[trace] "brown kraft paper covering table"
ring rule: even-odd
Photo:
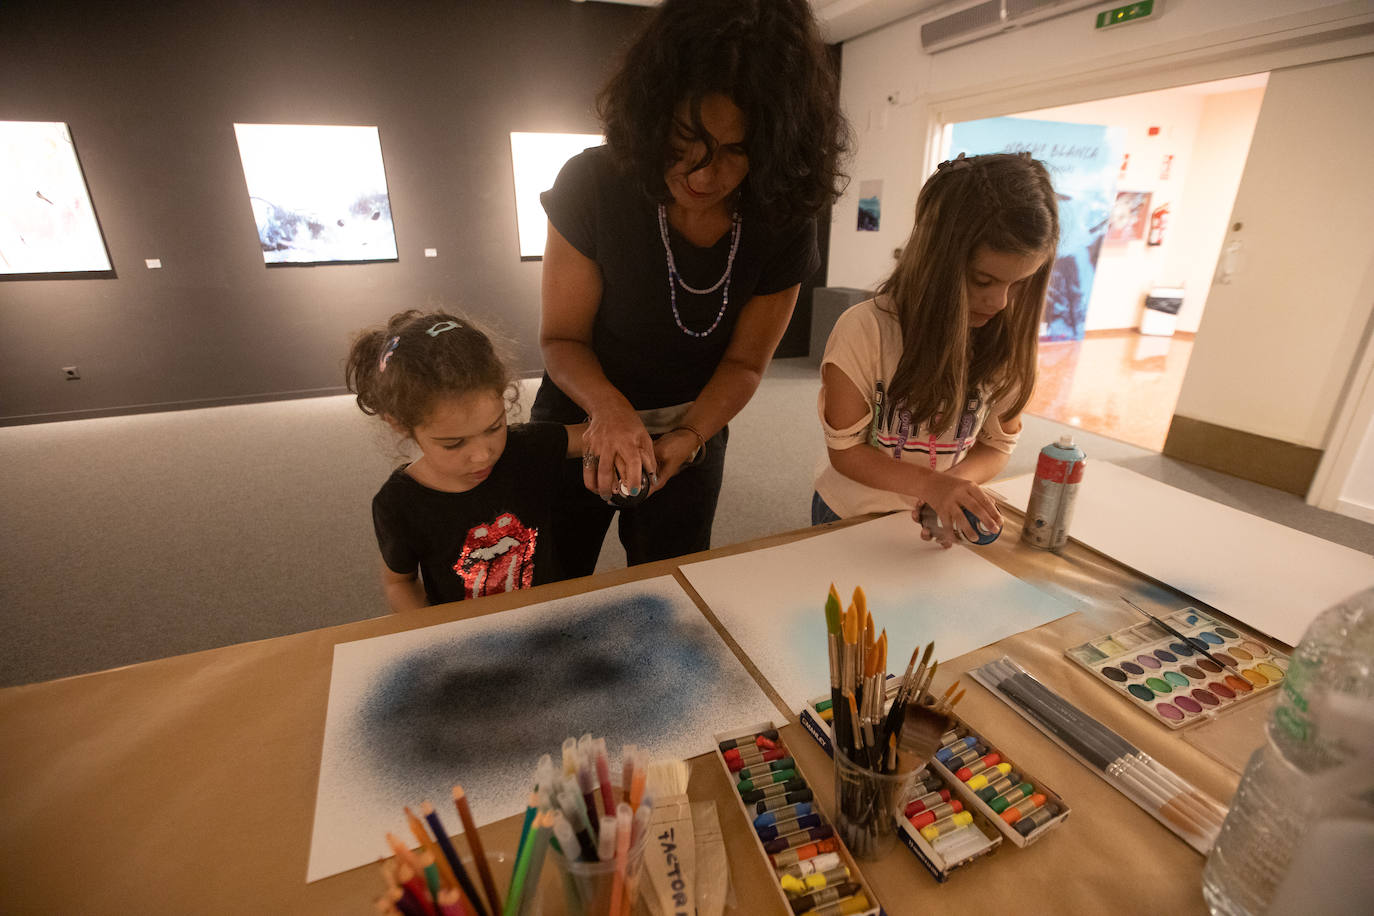
[[[370,913],[384,882],[374,865],[305,884],[334,644],[503,610],[675,572],[680,564],[782,544],[851,522],[839,522],[694,555],[523,591],[0,691],[0,813],[0,909],[7,913]],[[891,916],[930,910],[1025,913],[1205,912],[1200,890],[1201,856],[968,677],[960,715],[1060,793],[1074,810],[1069,819],[1028,849],[1004,846],[938,885],[904,846],[862,870]],[[972,667],[1006,653],[1062,695],[1222,803],[1229,801],[1240,774],[1216,759],[1239,761],[1262,740],[1258,728],[1274,699],[1256,700],[1245,728],[1219,720],[1208,754],[1143,715],[1062,655],[1063,648],[1140,620],[1118,598],[1124,593],[1153,612],[1196,603],[1072,542],[1061,555],[1034,550],[1019,542],[1019,518],[1009,511],[1003,536],[978,554],[1057,598],[1074,614],[954,659],[943,659],[935,686],[939,690]],[[758,857],[728,783],[709,753],[693,759],[689,791],[694,800],[715,799],[730,854],[736,914],[782,914],[768,869]],[[783,735],[827,814],[834,809],[830,761],[789,713]],[[521,819],[518,815],[482,828],[498,883],[504,893]],[[778,705],[777,695],[727,634],[727,642]],[[823,595],[816,596],[816,639],[824,639]],[[679,572],[678,580],[715,625],[716,621]],[[826,691],[827,671],[816,671],[817,695]],[[556,891],[544,912],[561,911]]]

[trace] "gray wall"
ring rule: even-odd
[[[646,12],[636,7],[562,0],[412,0],[390,7],[371,2],[77,3],[7,0],[0,4],[0,120],[68,121],[114,266],[113,278],[0,281],[0,424],[331,393],[342,390],[341,362],[352,332],[403,308],[439,305],[463,309],[517,341],[517,368],[531,373],[541,366],[536,344],[540,263],[518,260],[508,133],[513,130],[597,131],[593,97]],[[264,267],[232,127],[234,121],[378,125],[396,229],[399,261],[374,264]],[[84,378],[65,382],[60,368],[78,364]],[[144,258],[161,258],[162,270],[146,270]],[[424,259],[425,247],[438,248],[438,259]]]

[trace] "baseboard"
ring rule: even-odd
[[[1345,516],[1369,523],[1374,523],[1374,507],[1341,499],[1335,504],[1334,511]]]
[[[1304,497],[1310,488],[1323,454],[1321,450],[1241,431],[1175,414],[1163,450],[1165,456],[1192,463]]]
[[[0,427],[151,413],[198,409],[211,407],[270,402],[306,398],[336,396],[349,393],[346,387],[321,388],[218,398],[195,399],[182,401],[152,403],[0,417]]]

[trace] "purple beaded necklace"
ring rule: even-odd
[[[671,307],[678,327],[684,334],[701,339],[711,334],[719,325],[728,307],[729,282],[740,239],[742,220],[738,212],[732,214],[732,241],[724,273],[716,283],[707,288],[698,289],[687,284],[678,273],[670,243],[665,205],[659,204],[657,210],[659,229],[666,256]],[[680,285],[686,292],[698,295],[707,295],[724,286],[722,306],[710,327],[703,331],[693,331],[683,323],[676,302],[676,288]]]

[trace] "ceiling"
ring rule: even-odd
[[[906,17],[942,6],[955,6],[959,0],[810,0],[828,43],[841,42]],[[595,0],[595,2],[609,2],[640,6],[656,6],[661,0]]]

